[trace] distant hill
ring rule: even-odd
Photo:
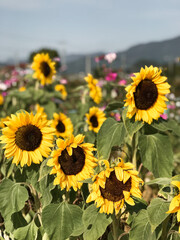
[[[139,61],[143,60],[148,62],[149,63],[153,62],[152,63],[156,62],[158,64],[163,64],[169,62],[174,62],[176,57],[180,57],[180,36],[175,38],[163,41],[146,43],[147,44],[142,44],[136,45],[130,48],[125,51],[119,52],[117,52],[117,58],[112,65],[113,68],[125,67],[126,68],[133,68],[134,65]],[[78,55],[68,56],[67,60],[67,64],[68,68],[67,73],[72,73],[85,72],[85,65],[87,58],[87,55],[84,55],[80,54]],[[91,67],[92,69],[96,67],[97,66],[94,60],[94,57],[99,55],[106,54],[101,52],[101,53],[97,52],[99,53],[95,53],[88,55],[89,58],[91,58]]]

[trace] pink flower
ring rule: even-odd
[[[61,61],[59,57],[55,57],[54,59],[53,57],[53,61],[58,62],[60,62]]]
[[[96,56],[94,60],[95,60],[96,64],[97,63],[104,59],[104,55],[100,55],[102,56]]]
[[[175,109],[177,107],[173,104],[169,104],[171,105],[167,105],[167,108],[171,109]]]
[[[131,77],[135,77],[134,73],[132,73],[128,75]]]
[[[117,120],[115,121],[120,121],[121,117],[122,116],[118,113],[115,113],[114,118]]]
[[[127,83],[128,82],[124,79],[121,80],[117,83],[122,86],[126,85]]]
[[[163,113],[163,114],[160,115],[162,119],[163,118],[165,120],[169,119],[168,118],[168,115]]]
[[[7,92],[2,92],[2,96],[4,97],[7,96]]]
[[[97,84],[97,86],[102,87],[104,84],[105,86],[105,81],[103,80],[99,80]]]
[[[112,72],[108,74],[107,74],[105,78],[106,81],[112,81],[116,80],[117,76],[117,73],[112,73]]]
[[[61,79],[60,82],[62,84],[67,84],[67,80],[65,79]]]
[[[108,63],[112,63],[116,58],[117,57],[116,53],[109,53],[105,55],[104,59],[108,61]]]
[[[106,105],[105,105],[99,108],[101,109],[99,110],[104,111],[106,109]]]

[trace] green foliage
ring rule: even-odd
[[[108,159],[110,155],[111,151],[111,148],[114,146],[119,146],[123,143],[125,136],[125,129],[123,123],[119,123],[115,121],[115,120],[111,118],[107,118],[106,120],[101,127],[97,135],[97,150],[99,158],[100,159]]]
[[[83,234],[83,239],[86,240],[97,240],[105,231],[108,225],[111,224],[112,220],[111,217],[108,217],[104,214],[99,213],[97,208],[93,205],[90,205],[83,213],[83,222],[85,226],[85,230]]]
[[[139,138],[139,145],[142,162],[145,167],[149,170],[152,171],[155,177],[170,177],[172,176],[173,164],[173,154],[169,137],[158,133],[159,134],[147,135],[141,135]]]
[[[15,183],[9,179],[5,179],[1,182],[0,187],[0,210],[2,214],[2,216],[6,219],[10,219],[11,215],[16,212],[18,212],[24,207],[25,203],[25,202],[28,198],[28,193],[25,187],[21,186],[19,183]]]
[[[31,239],[36,240],[37,238],[38,228],[33,220],[31,223],[30,223],[26,226],[25,227],[21,227],[14,231],[14,238],[17,240],[33,240]]]
[[[82,211],[79,207],[74,205],[68,204],[65,202],[63,202],[59,204],[51,204],[44,208],[42,214],[42,221],[45,231],[48,235],[50,240],[58,239],[59,240],[63,240],[67,239],[71,235],[75,235],[80,233],[83,231],[82,218]]]

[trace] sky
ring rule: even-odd
[[[180,36],[180,0],[152,0],[150,1],[142,0],[54,0],[0,0],[0,61],[5,61],[12,59],[18,60],[27,58],[30,52],[38,49],[42,47],[56,48],[60,52],[66,52],[66,54],[92,53],[99,51],[110,52],[123,51],[136,44],[145,43],[152,41],[159,41],[169,39]]]

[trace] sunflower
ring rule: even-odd
[[[54,166],[50,174],[57,174],[57,175],[54,181],[54,185],[60,185],[61,189],[66,188],[67,192],[72,186],[76,192],[78,188],[80,189],[83,183],[80,182],[92,176],[94,167],[96,167],[96,159],[91,152],[95,150],[93,144],[87,143],[82,143],[85,136],[80,134],[75,137],[72,135],[69,139],[63,140],[59,138],[56,142],[59,149],[52,151],[52,158],[48,161],[47,166]]]
[[[26,91],[26,87],[24,86],[23,86],[19,88],[19,92],[23,92]]]
[[[47,115],[44,111],[44,107],[42,107],[38,104],[36,104],[35,109],[36,109],[36,113],[40,114],[43,120],[47,120]]]
[[[84,78],[87,83],[90,84],[97,85],[98,81],[97,79],[93,78],[94,77],[90,74],[89,74]]]
[[[180,222],[180,193],[174,197],[171,202],[169,207],[169,211],[166,213],[173,213],[177,212],[177,221]],[[179,193],[180,191],[180,181],[172,181],[171,184],[175,185],[178,189]],[[180,225],[179,227],[179,234],[180,232]]]
[[[0,93],[0,104],[1,106],[4,102],[4,99],[2,95]]]
[[[88,203],[94,200],[98,209],[100,206],[100,213],[112,214],[115,208],[116,215],[124,205],[125,202],[131,205],[135,205],[133,198],[130,196],[134,196],[140,198],[141,198],[141,192],[139,188],[139,183],[144,182],[137,176],[138,172],[133,170],[133,164],[129,163],[124,163],[122,159],[118,159],[121,161],[114,167],[110,167],[108,160],[101,160],[105,165],[105,169],[98,174],[93,177],[94,182],[92,185],[90,192],[91,192],[86,201]]]
[[[167,78],[165,76],[161,76],[162,70],[158,69],[159,68],[151,66],[149,67],[145,66],[145,69],[141,68],[140,72],[133,74],[136,76],[132,77],[133,83],[126,88],[127,93],[125,102],[126,100],[125,106],[128,106],[127,117],[132,118],[135,114],[135,120],[142,120],[150,124],[152,123],[153,119],[157,120],[167,107],[165,102],[169,100],[164,96],[170,92],[170,85],[166,81]]]
[[[96,85],[90,84],[89,83],[89,87],[90,93],[89,94],[90,96],[96,104],[99,104],[101,102],[102,98],[102,91],[100,87]]]
[[[94,77],[90,74],[87,74],[89,75],[84,78],[85,80],[88,84],[88,85],[90,92],[89,94],[91,98],[92,98],[95,103],[99,104],[101,102],[102,98],[102,92],[101,88],[96,84],[98,84],[98,80],[93,78]]]
[[[47,121],[42,119],[41,114],[36,114],[34,117],[33,113],[29,113],[24,111],[25,112],[18,112],[16,115],[12,114],[10,119],[3,123],[8,126],[2,129],[2,136],[0,137],[1,143],[5,144],[4,149],[5,147],[5,154],[6,158],[14,157],[12,162],[18,165],[20,161],[22,168],[26,163],[29,167],[32,162],[39,164],[43,160],[41,156],[48,157],[51,150],[50,147],[54,147],[52,143],[53,139],[54,129],[47,126]]]
[[[0,119],[0,128],[4,128],[6,125],[4,122],[8,121],[10,119],[8,115],[7,117],[3,118]]]
[[[33,78],[38,78],[36,79],[40,80],[42,85],[49,84],[53,83],[52,82],[52,79],[56,72],[55,67],[55,62],[52,62],[48,54],[41,53],[39,53],[35,55],[33,61],[32,66],[31,66],[34,71],[35,69],[35,73],[33,74]]]
[[[86,118],[87,118],[86,122],[87,122],[89,126],[89,130],[91,130],[97,133],[98,133],[99,130],[101,126],[106,119],[104,112],[97,107],[92,107],[89,109],[89,113],[86,114]]]
[[[63,101],[64,100],[67,98],[67,92],[65,86],[61,84],[57,84],[55,87],[55,91],[57,91],[61,93]]]
[[[65,114],[61,113],[57,114],[58,113],[55,113],[53,114],[54,120],[52,120],[51,128],[52,127],[56,129],[56,136],[59,137],[64,137],[62,138],[70,137],[72,135],[73,131],[73,125],[70,118],[68,118]]]

